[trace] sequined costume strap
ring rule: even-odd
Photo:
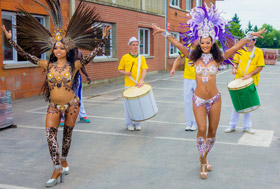
[[[8,39],[9,42],[22,57],[28,61],[29,61],[34,64],[39,65],[40,59],[37,57],[30,54],[26,52],[15,42],[11,39]]]
[[[107,35],[106,37],[104,37],[97,47],[89,54],[85,57],[82,58],[81,61],[80,61],[83,66],[86,65],[93,60],[93,59],[97,54],[98,53],[103,49],[103,47],[107,41],[108,39]]]

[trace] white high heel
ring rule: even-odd
[[[208,171],[212,171],[212,167],[207,160],[207,169]]]
[[[60,171],[59,172],[61,173],[58,177],[53,179],[49,179],[46,183],[46,187],[52,187],[56,185],[57,184],[57,180],[60,176],[60,183],[63,183],[64,181],[64,176],[65,174],[63,169]],[[58,169],[56,166],[54,170],[57,170],[61,168],[61,167],[60,165]]]
[[[68,175],[70,171],[69,170],[69,166],[65,167],[62,167],[63,169],[64,174],[67,175]]]
[[[205,168],[207,168],[207,164],[201,164],[202,168],[202,172],[200,172],[200,176],[202,179],[206,179],[208,176],[208,171],[207,173]]]

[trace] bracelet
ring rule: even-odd
[[[162,34],[163,36],[167,38],[168,36],[172,36],[172,34],[171,34],[167,31],[165,30]]]
[[[253,31],[249,31],[243,39],[248,40],[256,39],[257,37],[252,35]]]

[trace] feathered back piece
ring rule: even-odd
[[[189,28],[189,32],[182,33],[183,41],[185,42],[185,46],[192,45],[195,41],[200,39],[200,37],[204,38],[211,37],[214,43],[217,39],[220,42],[224,51],[229,48],[229,45],[235,40],[230,32],[226,27],[230,25],[228,23],[221,15],[221,11],[220,13],[212,3],[210,8],[208,8],[206,4],[201,7],[197,7],[192,9],[191,13],[191,17],[190,20],[186,23],[181,23],[181,27],[184,28]]]
[[[101,26],[99,17],[96,12],[95,8],[87,7],[85,1],[81,0],[74,14],[69,23],[68,27],[66,31],[63,30],[63,20],[62,13],[60,5],[60,0],[45,0],[47,6],[38,0],[32,0],[42,6],[49,14],[53,22],[55,28],[53,32],[51,33],[35,18],[22,7],[18,8],[17,17],[17,27],[18,41],[21,46],[28,52],[32,54],[37,56],[49,50],[55,46],[53,45],[59,46],[63,43],[67,49],[79,48],[87,50],[91,50],[94,49],[100,39],[97,39],[97,35],[101,34]]]
[[[93,50],[96,46],[98,41],[102,40],[97,38],[98,35],[99,37],[102,31],[101,27],[102,27],[100,23],[101,21],[97,13],[96,14],[96,9],[86,5],[85,1],[80,1],[80,2],[75,12],[70,21],[66,31],[65,41],[72,41],[71,46],[70,48],[75,47],[87,50]]]

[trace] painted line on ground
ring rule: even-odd
[[[32,189],[34,188],[24,187],[12,185],[0,184],[0,189]]]
[[[101,135],[118,136],[132,137],[139,138],[144,138],[159,139],[164,140],[181,141],[196,142],[196,139],[181,138],[175,137],[169,137],[151,136],[147,136],[131,134],[120,133],[112,132],[95,131],[91,130],[84,130],[74,129],[74,132],[84,133],[99,134]],[[254,140],[250,141],[251,140],[246,140],[250,142],[245,143],[243,142],[234,143],[230,142],[216,141],[217,144],[236,145],[235,146],[239,145],[244,146],[266,147],[270,147],[270,144],[272,140],[269,142],[270,141],[266,141],[265,145],[260,142],[256,143],[258,144],[253,143]],[[18,128],[33,129],[45,130],[45,128],[44,127],[28,126],[22,125],[18,125]],[[243,137],[246,135],[251,135],[249,134],[244,134]],[[59,130],[63,130],[63,128],[59,128]],[[261,131],[257,133],[260,133],[264,130],[261,130]],[[263,135],[262,138],[264,137]]]

